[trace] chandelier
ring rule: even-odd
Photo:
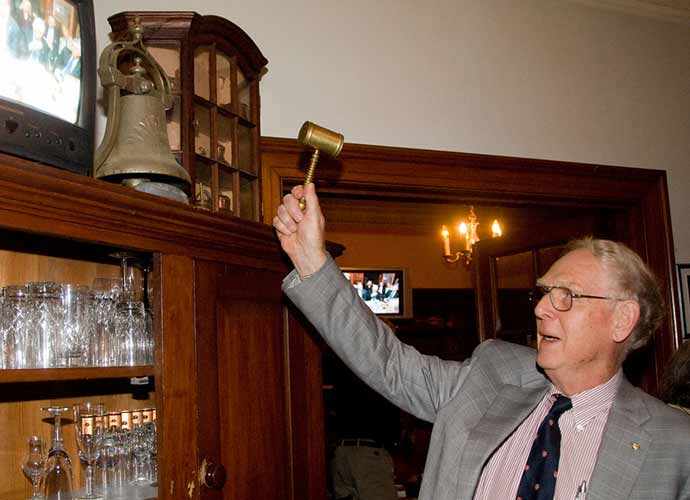
[[[467,266],[471,263],[473,246],[476,243],[480,240],[477,230],[480,224],[471,205],[467,219],[462,221],[458,224],[457,229],[463,248],[455,253],[451,252],[451,243],[450,232],[447,226],[443,224],[441,232],[443,243],[443,258],[446,263],[455,263],[462,259],[463,264]],[[493,238],[502,236],[502,229],[497,219],[494,219],[491,228],[491,233]]]

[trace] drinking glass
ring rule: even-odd
[[[46,461],[46,474],[44,484],[44,495],[50,500],[63,500],[72,499],[73,484],[72,465],[71,461],[64,447],[61,428],[62,418],[62,414],[69,411],[69,407],[54,406],[42,408],[53,420],[52,442],[48,453],[48,457]]]
[[[122,445],[123,435],[121,428],[121,416],[119,412],[109,412],[106,416],[106,420],[107,424],[103,442],[99,464],[101,471],[102,482],[104,489],[114,492],[123,487],[125,483],[124,469],[125,463],[120,451]]]
[[[46,459],[44,453],[44,447],[43,440],[37,436],[32,436],[28,441],[28,452],[22,463],[22,470],[31,483],[32,487],[32,494],[29,500],[43,500],[44,496],[41,492],[42,481],[45,475],[45,463]]]
[[[112,256],[120,259],[122,290],[120,298],[121,301],[137,301],[141,300],[143,289],[143,284],[141,278],[138,277],[136,273],[136,269],[134,264],[137,259],[135,254],[123,251],[112,254]]]
[[[86,465],[85,484],[85,489],[84,494],[75,498],[82,500],[101,500],[103,496],[94,493],[94,466],[98,460],[102,450],[106,426],[105,417],[106,416],[105,409],[103,404],[93,404],[88,402],[84,402],[73,406],[75,432],[80,458]]]
[[[5,352],[5,368],[12,369],[31,368],[35,366],[35,360],[36,346],[34,345],[35,337],[29,335],[31,308],[29,303],[27,290],[25,286],[7,286],[4,290],[4,298],[2,312],[2,322],[4,326]]]
[[[95,340],[92,344],[94,364],[96,366],[116,366],[118,362],[117,357],[117,346],[115,336],[115,309],[121,293],[122,285],[122,280],[117,278],[97,278],[93,280],[92,288],[94,296],[95,318]]]
[[[115,327],[118,347],[119,348],[118,363],[121,366],[129,366],[142,365],[146,363],[146,351],[148,343],[146,332],[146,321],[144,307],[142,302],[126,301],[117,304],[116,309]]]
[[[131,447],[134,463],[131,484],[142,486],[151,484],[151,472],[150,468],[152,455],[150,446],[151,444],[150,434],[154,431],[142,423],[141,419],[133,418],[133,429],[130,435],[131,441]],[[134,418],[134,413],[143,413],[138,410],[132,413]]]
[[[35,339],[36,351],[36,362],[35,367],[46,368],[58,366],[59,332],[62,325],[61,288],[60,284],[49,282],[31,282],[27,286],[31,316],[29,334]]]
[[[89,346],[94,337],[95,325],[94,303],[93,294],[87,287],[65,284],[62,287],[62,295],[63,325],[60,344],[61,360],[61,366],[71,367],[76,366],[86,366],[90,364],[89,353]]]

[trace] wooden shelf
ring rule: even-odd
[[[126,378],[150,376],[154,376],[154,367],[147,364],[147,366],[123,367],[107,367],[69,368],[34,369],[0,370],[0,384],[6,383],[29,382],[39,382],[63,380],[82,380],[105,379]]]

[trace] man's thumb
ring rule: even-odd
[[[306,201],[306,212],[310,214],[314,214],[320,212],[320,206],[318,198],[316,194],[315,185],[314,183],[310,183],[305,186],[304,196]]]

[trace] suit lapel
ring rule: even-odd
[[[528,387],[520,387],[513,385],[505,385],[500,387],[498,393],[484,415],[469,433],[461,458],[458,478],[459,482],[457,490],[461,495],[460,499],[471,499],[478,483],[482,469],[492,454],[515,430],[526,417],[531,413],[547,392],[548,387],[543,376],[539,375],[525,381]]]
[[[642,424],[650,418],[649,412],[631,384],[624,379],[612,406],[605,428],[596,464],[593,471],[587,496],[588,500],[623,500],[628,498],[638,476],[646,455],[650,448],[651,438],[642,428]]]

